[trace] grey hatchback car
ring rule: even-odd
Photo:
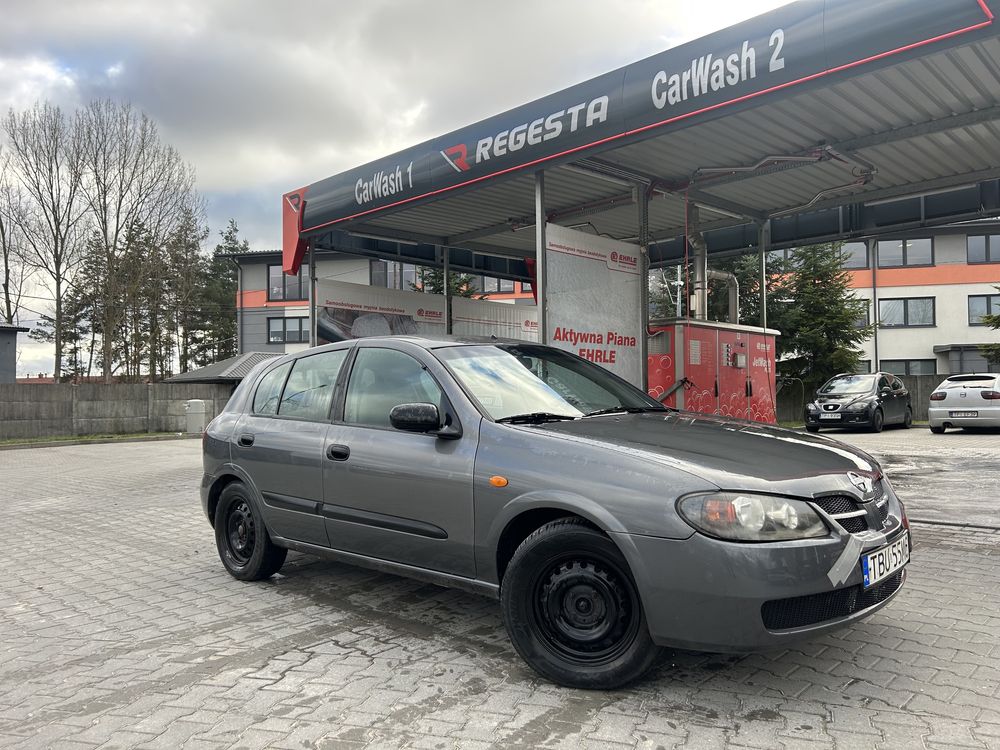
[[[499,597],[504,623],[517,652],[539,673],[561,685],[608,689],[634,681],[654,663],[659,645],[706,651],[741,652],[785,645],[868,616],[900,591],[911,548],[905,510],[874,458],[833,440],[749,422],[670,410],[604,369],[562,350],[524,342],[388,337],[341,342],[264,362],[246,377],[205,433],[202,499],[224,567],[239,580],[261,580],[279,571],[290,549]]]

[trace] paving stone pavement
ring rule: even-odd
[[[199,441],[63,447],[0,452],[0,525],[6,537],[0,551],[0,747],[9,748],[380,748],[550,747],[555,748],[1000,748],[1000,532],[917,525],[909,582],[895,602],[863,623],[787,650],[736,657],[671,651],[647,680],[617,693],[567,690],[538,679],[517,657],[504,634],[496,601],[293,554],[280,575],[263,583],[241,583],[228,576],[217,559],[210,527],[202,516],[196,490],[200,469]],[[1000,472],[995,460],[967,480],[972,485]]]

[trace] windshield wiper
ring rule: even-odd
[[[510,423],[514,424],[518,423],[537,424],[552,421],[574,420],[578,417],[575,416],[545,412],[534,412],[507,416],[496,420],[499,423]]]
[[[634,407],[617,406],[597,410],[584,414],[585,417],[589,417],[617,413],[625,413],[634,414],[655,411],[655,412],[664,411],[669,411],[668,407],[655,407],[651,406],[643,407]]]

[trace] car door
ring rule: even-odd
[[[901,423],[905,422],[905,417],[908,404],[909,396],[908,392],[900,378],[894,376],[891,383],[896,417],[894,418]]]
[[[280,537],[322,546],[329,546],[325,524],[318,511],[323,499],[323,458],[334,388],[341,368],[350,350],[346,348],[302,357],[279,366],[264,375],[255,391],[250,408],[236,425],[233,451],[236,462],[250,474],[263,502],[261,511],[268,529]]]
[[[454,439],[397,430],[390,425],[389,412],[395,405],[428,401],[458,420],[441,385],[418,357],[430,358],[428,353],[408,353],[396,348],[368,345],[357,348],[343,402],[342,419],[334,422],[328,434],[324,472],[324,501],[322,509],[331,546],[348,552],[467,577],[474,577],[473,512],[473,470],[478,437],[478,424]]]
[[[882,375],[878,378],[877,387],[877,400],[883,412],[884,423],[889,424],[897,420],[896,403],[891,387],[891,378],[887,375]]]

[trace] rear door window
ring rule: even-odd
[[[324,421],[328,419],[335,384],[342,366],[350,349],[342,349],[303,357],[295,361],[283,392],[278,410],[279,416],[312,421]]]
[[[261,380],[254,395],[253,406],[253,414],[265,416],[271,416],[276,415],[283,386],[292,364],[290,362],[277,367],[266,374]]]

